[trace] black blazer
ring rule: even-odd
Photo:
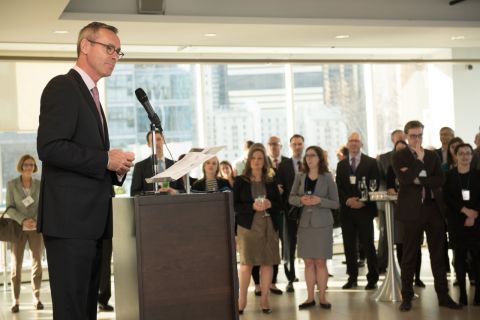
[[[396,220],[410,222],[417,220],[421,212],[422,198],[422,188],[425,187],[433,192],[436,204],[441,214],[444,214],[444,204],[442,200],[442,193],[441,188],[445,180],[441,167],[441,161],[437,154],[433,151],[425,149],[425,154],[423,162],[415,158],[410,149],[408,147],[394,153],[392,160],[392,167],[400,185],[396,207]],[[426,170],[427,177],[419,177],[420,185],[414,184],[414,181],[422,170]],[[402,171],[401,168],[407,168],[407,171]]]
[[[337,164],[336,175],[336,181],[338,189],[342,219],[347,218],[351,215],[365,214],[364,216],[373,218],[376,214],[377,210],[376,203],[371,201],[367,201],[365,206],[359,209],[354,209],[347,207],[346,202],[349,197],[362,197],[358,188],[358,182],[361,181],[362,177],[366,177],[367,189],[370,180],[375,179],[379,182],[379,171],[377,161],[373,158],[362,153],[361,156],[360,162],[357,167],[355,174],[357,183],[353,186],[350,182],[351,169],[348,157],[342,160]]]
[[[466,217],[466,215],[459,211],[464,207],[480,211],[480,172],[476,170],[471,170],[470,173],[469,184],[468,188],[470,192],[470,201],[464,201],[462,197],[462,187],[460,183],[460,177],[457,169],[455,168],[450,170],[446,174],[446,180],[443,189],[443,195],[447,209],[446,212],[446,216],[448,224],[449,238],[453,243],[461,243],[476,238],[476,241],[480,243],[480,218],[475,219],[475,223],[473,227],[465,227],[464,224]],[[465,189],[468,186],[464,185]]]
[[[295,171],[293,163],[292,158],[288,158],[281,161],[277,170],[276,173],[275,179],[278,184],[283,186],[284,192],[281,196],[283,206],[286,211],[290,207],[289,202],[289,198],[295,177]]]
[[[206,190],[206,182],[205,178],[203,178],[198,180],[192,185],[191,189],[194,191],[201,192],[205,192]],[[223,191],[232,190],[228,181],[222,178],[216,178],[218,187],[218,191]]]
[[[153,183],[148,183],[144,180],[153,176],[153,164],[150,156],[134,165],[132,180],[130,191],[131,196],[139,195],[148,191],[153,191],[154,187]],[[184,188],[183,179],[179,179],[171,182],[170,185],[172,188],[183,192]],[[166,169],[170,167],[175,163],[172,159],[165,158]]]
[[[236,176],[233,190],[234,196],[234,208],[236,216],[236,223],[245,228],[250,229],[252,224],[254,215],[255,213],[253,207],[254,200],[251,193],[251,184],[248,178],[244,176]],[[272,206],[267,211],[271,216],[274,228],[278,230],[278,222],[281,209],[281,200],[277,185],[274,181],[266,182],[266,198],[271,201]]]
[[[273,168],[273,164],[270,158],[270,157],[267,156],[267,161],[270,167],[274,169],[276,172],[280,166],[280,164],[286,160],[290,159],[289,158],[282,155],[281,156],[280,161],[278,165],[278,168],[277,169]]]
[[[62,238],[93,239],[112,238],[112,208],[111,199],[114,195],[112,184],[120,185],[124,182],[118,180],[115,172],[107,170],[109,144],[108,127],[102,110],[102,114],[104,126],[102,131],[102,123],[91,93],[78,72],[72,69],[68,74],[55,77],[47,85],[42,93],[37,141],[37,149],[39,157],[43,162],[37,229],[45,235]]]

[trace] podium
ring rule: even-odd
[[[131,198],[122,198],[114,199],[113,207],[114,233],[113,243],[116,319],[121,320],[151,320],[201,319],[218,320],[238,319],[238,286],[234,237],[234,217],[231,193],[213,193],[209,194],[184,194],[164,196],[155,195]]]

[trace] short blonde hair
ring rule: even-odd
[[[18,161],[16,168],[17,172],[22,173],[23,171],[23,166],[25,161],[28,160],[33,160],[34,164],[34,173],[38,171],[38,167],[37,165],[34,157],[28,154],[24,154],[26,155],[21,156],[19,160]]]

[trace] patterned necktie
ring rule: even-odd
[[[96,86],[91,89],[92,95],[96,105],[99,116],[101,121],[102,127],[102,133],[104,129],[103,116],[102,118],[101,106],[99,96],[99,92],[97,87]]]
[[[299,160],[297,163],[298,167],[298,171],[301,172],[303,172],[303,165],[301,161]]]
[[[356,169],[356,159],[354,156],[351,160],[351,168],[353,173],[355,173]]]

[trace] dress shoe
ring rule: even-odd
[[[447,296],[446,298],[440,301],[439,302],[439,306],[445,307],[451,309],[457,310],[462,308],[462,306],[461,305],[456,303],[450,296]]]
[[[41,301],[38,301],[38,302],[34,304],[34,306],[36,309],[37,310],[43,310],[44,308],[44,306]]]
[[[414,284],[415,286],[420,288],[424,288],[426,287],[425,283],[421,280],[420,279],[416,279],[414,282]]]
[[[271,314],[272,313],[272,309],[268,308],[263,309],[262,307],[262,312],[265,314]]]
[[[409,300],[404,300],[399,307],[399,310],[402,312],[407,312],[411,310],[412,306],[411,301]]]
[[[315,300],[310,301],[312,302],[305,302],[301,304],[298,306],[299,310],[301,310],[309,308],[315,306]]]
[[[114,307],[108,304],[99,304],[99,310],[101,311],[105,311],[110,312],[114,311]]]
[[[356,288],[357,286],[357,282],[355,281],[351,281],[349,280],[346,284],[342,286],[342,289],[349,289]]]
[[[331,309],[332,307],[331,303],[319,303],[321,308],[326,309]]]
[[[261,291],[257,291],[255,290],[254,292],[255,296],[261,296]]]
[[[283,293],[283,291],[277,288],[270,288],[270,292],[273,294],[278,295],[282,295]]]
[[[367,290],[373,290],[377,288],[377,283],[369,283],[371,282],[367,283],[367,284],[364,289]]]
[[[365,261],[363,260],[358,260],[357,265],[360,269],[361,268],[365,266]]]
[[[19,304],[16,304],[11,307],[11,312],[14,313],[18,313],[19,311]]]
[[[295,291],[293,285],[293,283],[292,282],[288,282],[287,286],[286,287],[286,292],[287,292],[291,293]]]

